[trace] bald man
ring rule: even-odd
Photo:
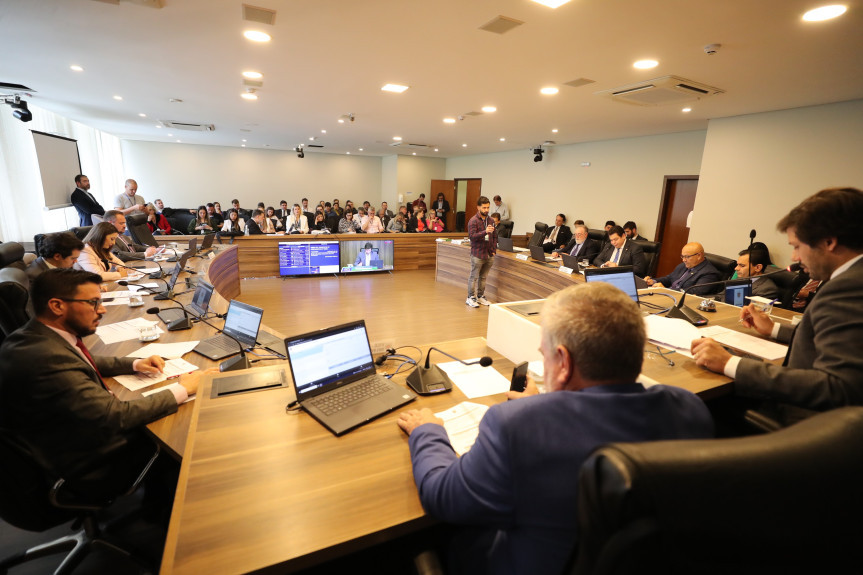
[[[667,276],[660,278],[645,277],[645,281],[649,286],[664,287],[681,291],[688,288],[723,280],[720,272],[705,258],[703,245],[696,242],[689,242],[681,250],[682,262]],[[715,293],[721,290],[715,286],[697,287],[690,289],[688,293],[699,295],[707,295]]]
[[[140,214],[144,213],[144,206],[147,204],[143,197],[137,195],[138,186],[136,181],[132,179],[127,179],[125,183],[125,188],[124,192],[116,196],[114,209],[121,212],[125,216]]]

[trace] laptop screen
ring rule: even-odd
[[[538,261],[546,261],[546,255],[544,251],[542,246],[530,246],[530,252],[532,258]]]
[[[199,280],[191,300],[190,307],[199,315],[203,315],[207,313],[208,309],[208,305],[214,289],[212,285],[203,280]]]
[[[229,305],[223,330],[227,334],[239,340],[248,347],[255,344],[263,313],[262,309],[235,300],[231,300]]]
[[[637,303],[639,302],[634,273],[632,266],[617,266],[619,267],[588,269],[583,270],[586,282],[599,281],[610,283],[622,291]]]
[[[333,383],[356,379],[374,373],[374,364],[364,321],[354,322],[290,338],[286,342],[286,348],[296,388],[298,399],[313,391]]]

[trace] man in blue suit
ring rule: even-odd
[[[549,393],[536,395],[536,385],[530,380],[526,395],[510,392],[511,401],[492,406],[480,422],[478,437],[470,450],[460,458],[454,452],[442,423],[427,409],[403,412],[397,424],[408,434],[415,481],[423,507],[433,517],[451,523],[472,526],[470,537],[462,533],[454,537],[449,549],[455,570],[473,573],[559,573],[576,544],[577,512],[576,498],[579,469],[591,450],[604,443],[712,437],[713,427],[709,411],[698,397],[683,389],[657,385],[646,389],[635,381],[641,369],[646,335],[638,305],[615,287],[604,283],[576,285],[553,294],[544,303],[541,319],[544,380]]]
[[[690,242],[683,246],[681,253],[682,263],[675,267],[671,274],[660,278],[644,277],[645,281],[649,286],[664,287],[676,290],[691,288],[688,293],[696,295],[707,295],[716,293],[721,289],[715,285],[700,287],[691,287],[723,280],[721,273],[705,258],[703,245],[696,242]]]

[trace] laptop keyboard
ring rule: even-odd
[[[213,346],[213,347],[226,352],[239,353],[239,347],[237,342],[225,336],[221,335],[205,341],[206,343]]]
[[[380,376],[374,375],[361,380],[355,384],[338,391],[334,391],[310,400],[306,403],[319,409],[327,415],[332,415],[357,403],[387,392],[392,388],[388,382]]]

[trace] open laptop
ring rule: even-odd
[[[207,339],[200,341],[193,351],[215,361],[237,354],[240,350],[237,342],[227,336],[232,336],[241,343],[244,350],[255,346],[263,314],[263,309],[235,300],[231,300],[228,308],[222,333]]]
[[[542,246],[530,246],[530,252],[531,258],[537,261],[545,263],[546,262],[552,262],[546,256]]]
[[[195,254],[197,250],[197,237],[192,237],[189,242],[188,247],[185,253]],[[175,255],[168,258],[167,262],[174,262],[179,261],[182,256],[178,256],[175,252]]]
[[[565,253],[561,253],[562,261],[564,266],[574,270],[578,270],[582,267],[586,267],[580,264],[581,259],[586,259],[588,258],[580,258],[577,256],[573,256],[569,254]]]
[[[202,256],[206,255],[212,251],[212,246],[216,238],[217,233],[210,233],[204,235],[202,244],[200,250],[196,254],[196,256]]]
[[[156,294],[154,300],[165,300],[169,299],[165,294],[173,290],[180,274],[185,268],[186,263],[193,253],[192,251],[186,251],[180,256],[171,273],[167,281],[167,285],[164,290],[154,290],[153,293]]]
[[[337,436],[345,433],[416,398],[416,394],[377,374],[364,320],[353,322],[300,335],[286,338],[285,343],[297,399],[302,408]]]
[[[498,250],[505,252],[514,252],[513,242],[512,238],[498,237]]]
[[[631,266],[615,266],[617,267],[597,268],[588,268],[584,270],[584,276],[586,282],[602,281],[613,285],[625,293],[637,303],[639,303],[639,298],[636,283],[636,277]]]
[[[195,315],[201,316],[205,315],[208,311],[209,302],[213,293],[214,287],[204,280],[200,280],[197,284],[189,306]],[[181,318],[185,316],[183,310],[176,308],[167,308],[159,312],[157,316],[166,324]]]

